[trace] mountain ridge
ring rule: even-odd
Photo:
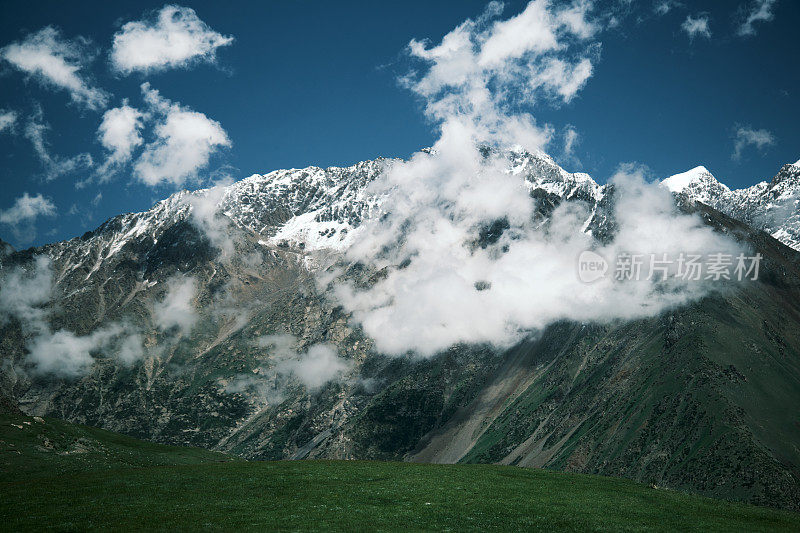
[[[800,167],[796,164],[785,164],[769,182],[763,181],[747,188],[732,190],[720,182],[704,167],[697,167],[685,173],[674,175],[661,181],[661,184],[674,193],[683,195],[693,201],[701,202],[767,232],[788,246],[800,251]]]

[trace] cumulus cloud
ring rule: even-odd
[[[0,110],[0,133],[7,132],[14,133],[17,120],[17,114],[15,111],[7,110]]]
[[[122,325],[121,335],[118,340],[114,352],[115,358],[126,367],[131,367],[138,361],[144,358],[145,355],[143,335],[130,325]]]
[[[543,68],[533,80],[552,90],[562,97],[565,102],[569,102],[586,83],[591,76],[593,71],[592,61],[586,57],[573,65],[560,59],[552,58],[546,62]]]
[[[773,7],[774,8],[778,0],[755,0],[751,3],[744,20],[738,28],[736,33],[740,36],[748,36],[755,35],[756,32],[754,24],[758,22],[768,22],[774,19]]]
[[[125,75],[135,71],[150,71],[186,67],[198,62],[215,62],[217,48],[233,43],[233,37],[222,35],[213,30],[199,18],[193,9],[174,5],[165,5],[151,20],[133,21],[124,24],[119,32],[115,33],[111,54],[111,61],[114,68]]]
[[[701,297],[712,288],[704,283],[687,284],[672,279],[663,284],[644,282],[618,282],[610,277],[591,285],[583,284],[576,275],[576,261],[582,251],[590,249],[611,261],[621,253],[667,253],[671,258],[686,250],[735,254],[740,251],[736,245],[705,227],[699,218],[678,213],[669,192],[645,181],[641,172],[623,169],[612,178],[616,196],[614,217],[620,228],[612,243],[602,247],[583,231],[590,213],[582,206],[565,203],[555,211],[546,229],[522,222],[512,234],[504,234],[496,245],[484,249],[467,246],[472,238],[468,226],[453,224],[432,231],[404,235],[405,242],[393,249],[409,254],[411,261],[401,268],[389,267],[387,275],[365,291],[343,284],[336,287],[337,295],[383,353],[401,355],[410,350],[420,355],[430,356],[458,343],[487,343],[500,348],[508,347],[530,333],[561,319],[601,322],[650,316]]]
[[[81,153],[69,158],[64,158],[50,152],[50,147],[45,135],[51,128],[44,120],[41,108],[37,106],[34,112],[26,121],[22,135],[30,142],[45,171],[44,178],[49,181],[64,175],[70,174],[87,169],[93,166],[94,162],[90,154],[86,153]]]
[[[167,292],[162,301],[155,303],[153,310],[153,317],[157,327],[163,331],[168,331],[176,329],[182,334],[188,334],[199,319],[193,303],[196,296],[196,281],[193,277],[189,277],[178,274],[167,280]]]
[[[704,294],[708,287],[668,281],[666,285],[647,282],[618,283],[610,278],[587,286],[577,277],[577,259],[582,251],[592,249],[612,259],[617,252],[670,253],[686,249],[725,251],[736,247],[703,225],[701,219],[680,214],[668,192],[645,182],[641,170],[624,167],[612,180],[617,230],[613,242],[602,245],[585,229],[592,214],[583,202],[563,202],[545,224],[539,219],[524,177],[510,170],[509,157],[539,154],[551,135],[551,127],[538,125],[528,111],[543,103],[568,101],[580,87],[571,76],[553,76],[549,71],[560,62],[565,73],[580,70],[581,62],[590,61],[597,46],[591,40],[600,26],[591,17],[591,2],[572,3],[568,16],[548,2],[534,1],[519,15],[492,23],[496,10],[460,24],[436,46],[411,41],[412,56],[420,60],[423,67],[403,79],[408,87],[425,100],[427,114],[438,123],[440,136],[431,149],[391,166],[372,186],[372,191],[385,198],[380,214],[365,222],[345,258],[380,272],[367,287],[336,278],[330,286],[333,294],[373,340],[378,351],[398,356],[411,352],[428,357],[458,343],[475,343],[506,347],[557,320],[599,321],[650,316]],[[479,239],[487,227],[504,227],[491,242]],[[322,275],[320,281],[324,286],[330,279]]]
[[[585,42],[599,31],[600,25],[589,18],[593,2],[576,2],[565,8],[553,10],[545,0],[534,0],[521,13],[506,20],[493,20],[500,12],[502,4],[492,2],[482,16],[475,20],[467,20],[445,36],[440,44],[433,46],[424,41],[412,40],[408,48],[410,55],[428,67],[422,74],[415,70],[403,79],[407,87],[427,101],[427,114],[447,127],[447,119],[460,109],[467,111],[461,117],[492,127],[491,123],[508,128],[506,135],[519,137],[523,132],[530,137],[517,140],[525,146],[542,145],[548,138],[547,132],[524,123],[496,120],[496,109],[503,103],[510,103],[518,98],[527,101],[544,96],[569,102],[591,75],[596,49],[573,47],[573,56],[556,54],[570,45]]]
[[[4,210],[0,210],[0,224],[9,226],[17,239],[26,242],[33,240],[36,236],[35,223],[38,218],[44,216],[51,217],[56,215],[56,206],[48,199],[39,194],[32,196],[26,192],[16,200],[12,206]]]
[[[100,143],[108,152],[106,160],[98,169],[96,173],[102,181],[107,180],[115,170],[131,160],[135,149],[143,144],[141,132],[143,125],[144,113],[128,105],[127,101],[123,101],[122,106],[107,110],[104,114],[96,135]]]
[[[709,27],[709,17],[705,15],[699,15],[696,17],[689,16],[685,20],[681,26],[681,28],[689,37],[692,40],[699,36],[710,39],[711,35]]]
[[[40,194],[31,197],[26,191],[22,196],[16,199],[13,206],[5,210],[0,211],[0,223],[12,225],[22,222],[33,220],[40,216],[54,216],[56,211],[55,205],[50,200],[45,198]]]
[[[10,44],[0,50],[0,57],[38,82],[46,86],[66,90],[74,102],[94,110],[103,108],[106,104],[108,97],[105,91],[91,86],[82,72],[94,56],[86,39],[78,38],[72,41],[64,39],[56,28],[48,26],[35,33],[29,34],[21,41]]]
[[[754,146],[760,150],[775,143],[775,138],[773,134],[764,129],[755,129],[749,126],[741,126],[736,126],[734,138],[734,150],[732,154],[732,159],[738,161],[741,159],[743,151],[750,146]]]
[[[165,182],[180,187],[187,181],[195,178],[198,171],[208,165],[211,155],[222,147],[231,147],[231,142],[227,134],[220,124],[201,113],[189,109],[163,98],[157,90],[151,89],[149,84],[145,83],[140,87],[152,113],[156,114],[160,119],[155,128],[155,140],[145,145],[144,151],[134,165],[134,174],[145,184],[155,186]]]

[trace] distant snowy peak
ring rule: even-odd
[[[713,177],[709,171],[703,166],[698,166],[690,170],[679,174],[677,174],[663,180],[661,184],[672,192],[679,193],[683,191],[692,184],[700,182],[704,177],[709,176]]]
[[[707,203],[713,199],[726,194],[730,193],[730,189],[726,186],[718,181],[704,166],[698,166],[686,172],[674,175],[662,181],[661,184],[673,193],[682,193],[697,201]]]
[[[788,246],[800,251],[800,164],[786,164],[770,182],[762,182],[748,188],[732,190],[718,181],[702,166],[683,173],[672,176],[662,181],[662,185],[674,193],[683,195],[695,201],[701,202],[735,218],[767,232]]]

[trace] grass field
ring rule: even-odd
[[[243,462],[200,450],[158,446],[110,433],[49,420],[24,424],[0,420],[2,479],[0,483],[0,530],[76,530],[99,529],[132,530],[260,530],[271,529],[294,530],[519,530],[523,529],[640,531],[645,530],[800,531],[800,515],[656,489],[621,479],[488,465],[436,465],[351,461]],[[41,445],[41,432],[61,437],[62,452]],[[9,448],[25,447],[26,452],[10,453]],[[7,446],[15,434],[17,444]]]
[[[68,423],[57,419],[42,419],[0,412],[0,482],[31,480],[38,477],[90,472],[124,468],[164,465],[194,464],[234,460],[231,456],[197,448],[158,445],[100,429]]]

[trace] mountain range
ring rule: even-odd
[[[280,170],[209,189],[178,192],[145,212],[119,215],[80,237],[18,252],[4,246],[1,263],[8,319],[0,320],[0,396],[30,415],[55,417],[165,444],[192,445],[258,459],[332,458],[511,464],[626,477],[660,486],[800,510],[800,266],[800,164],[785,165],[773,179],[742,190],[730,190],[701,166],[661,182],[674,195],[677,209],[760,253],[764,259],[759,281],[708,294],[701,299],[651,317],[598,323],[562,319],[528,336],[509,349],[460,343],[431,358],[385,356],[333,296],[325,277],[343,276],[358,285],[373,284],[382,272],[346,258],[365,220],[380,216],[386,198],[369,186],[400,160],[378,159],[344,167]],[[542,223],[561,205],[580,205],[586,230],[600,242],[614,233],[614,185],[598,185],[589,175],[564,171],[549,156],[516,150],[508,154],[507,172],[524,180]],[[24,292],[48,283],[48,298],[27,304],[23,312],[10,307],[11,279],[20,280]],[[61,350],[73,357],[59,366],[44,367],[49,350]],[[504,227],[501,223],[483,229],[479,238],[490,243]],[[140,352],[110,339],[140,340]],[[319,363],[308,367],[291,366],[299,359]],[[39,277],[44,257],[48,275]],[[80,359],[81,345],[92,359]],[[334,370],[319,378],[318,368]]]

